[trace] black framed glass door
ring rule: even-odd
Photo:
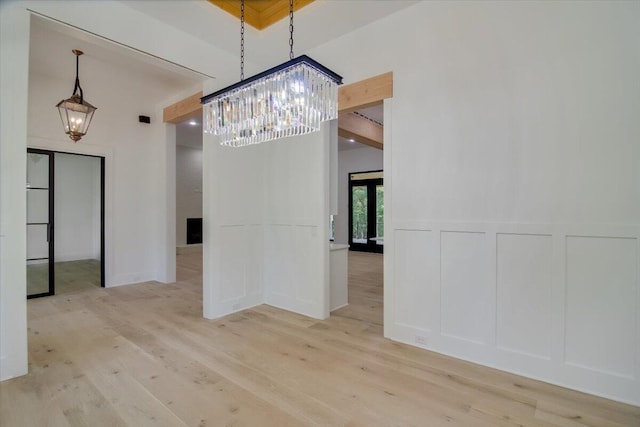
[[[53,153],[46,151],[34,149],[27,149],[27,181],[26,185],[27,197],[27,221],[26,225],[27,239],[27,298],[31,298],[50,295],[54,294],[54,200],[54,160]]]
[[[384,243],[384,191],[382,171],[349,173],[349,242],[351,250],[383,253]]]
[[[26,274],[27,278],[27,298],[43,297],[62,292],[70,292],[90,286],[105,286],[105,158],[101,156],[59,152],[28,148],[27,153],[27,220],[26,224],[27,246]]]

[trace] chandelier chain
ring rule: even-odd
[[[79,76],[79,55],[76,54],[76,76],[73,94],[71,95],[76,95],[77,92],[80,91],[80,103],[84,102],[83,101],[83,91],[80,85]]]
[[[289,43],[290,47],[290,59],[294,59],[293,46],[293,37],[294,27],[293,23],[294,1],[290,0],[290,15],[289,13],[290,21],[289,27],[290,35]]]
[[[241,52],[240,75],[240,81],[244,80],[244,44],[245,22],[244,15],[245,5],[245,1],[241,0]]]

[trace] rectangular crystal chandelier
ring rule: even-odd
[[[221,144],[226,146],[239,147],[291,136],[306,134],[320,130],[320,122],[336,119],[338,115],[338,85],[342,84],[342,77],[305,55],[303,55],[200,99],[204,110],[204,131],[218,136]]]

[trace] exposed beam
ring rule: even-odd
[[[351,112],[376,105],[385,99],[393,97],[393,72],[389,72],[357,82],[340,87],[338,93],[338,108],[340,112]]]
[[[351,112],[380,104],[385,99],[393,97],[393,73],[389,72],[376,76],[348,85],[340,86],[338,90],[338,108],[340,112]],[[164,109],[163,118],[163,122],[174,123],[179,123],[201,110],[200,98],[204,95],[201,91]]]
[[[383,127],[376,123],[352,113],[344,112],[340,112],[338,122],[338,135],[347,138],[353,139],[359,142],[379,149],[383,149]]]
[[[262,30],[284,18],[289,16],[289,0],[246,0],[245,5],[245,22],[258,30]],[[241,15],[240,1],[236,0],[209,0],[209,2],[216,6],[233,15],[239,19]],[[294,0],[294,12],[311,3],[314,0]]]
[[[163,109],[163,122],[176,124],[182,122],[191,117],[199,111],[202,112],[202,106],[199,99],[203,96],[203,92],[198,92],[182,100]]]

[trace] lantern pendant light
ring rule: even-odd
[[[84,99],[83,95],[83,91],[80,85],[79,76],[79,57],[83,52],[75,49],[71,51],[76,55],[76,76],[73,94],[70,98],[60,101],[56,106],[59,111],[65,133],[75,142],[79,141],[87,132],[94,113],[97,108],[93,106]]]
[[[241,65],[240,82],[201,98],[204,112],[204,131],[216,135],[222,145],[237,147],[264,142],[285,137],[310,133],[320,130],[320,122],[336,119],[338,115],[338,85],[342,84],[342,77],[305,55],[294,58],[293,51],[293,0],[290,0],[290,21],[289,30],[290,60],[244,80],[244,0],[241,0]]]

